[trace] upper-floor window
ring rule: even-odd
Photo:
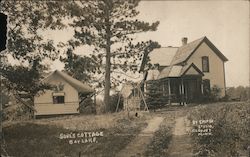
[[[209,60],[208,56],[203,56],[202,59],[202,72],[209,72]]]

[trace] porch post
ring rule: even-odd
[[[182,94],[181,98],[182,96],[182,101],[183,105],[186,105],[185,98],[184,94],[185,96],[185,90],[183,80],[183,78],[181,78],[181,82],[182,90]]]
[[[181,104],[182,106],[184,101],[183,100],[183,78],[181,78],[181,86],[180,84],[181,90],[181,94],[180,92],[181,96]]]
[[[168,104],[171,105],[171,94],[170,81],[170,77],[168,80],[168,93],[169,95]]]

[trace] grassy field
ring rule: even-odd
[[[197,136],[197,133],[192,133],[192,137],[194,144],[194,148],[196,156],[247,156],[247,149],[250,145],[250,102],[239,102],[237,103],[233,102],[228,103],[216,103],[204,105],[196,106],[189,112],[189,117],[190,121],[205,120],[213,120],[212,125],[211,131],[211,135],[207,136]],[[208,124],[204,121],[205,125],[204,126],[210,125],[210,123]],[[195,129],[196,127],[194,124],[193,128]]]
[[[206,136],[200,137],[193,134],[192,138],[196,152],[204,148],[210,150],[211,155],[228,156],[234,153],[246,154],[246,147],[250,145],[250,137],[249,133],[250,129],[250,103],[212,103],[203,105],[191,105],[187,107],[173,106],[147,114],[143,114],[138,117],[131,116],[130,118],[126,113],[119,113],[100,115],[90,115],[66,116],[18,122],[9,122],[5,123],[3,128],[4,136],[4,147],[9,156],[20,157],[89,157],[100,157],[110,157],[114,156],[128,145],[142,129],[147,126],[147,121],[153,117],[157,116],[164,117],[164,120],[161,124],[159,130],[155,132],[152,141],[147,145],[147,149],[143,156],[156,157],[167,156],[169,152],[168,148],[171,143],[173,126],[177,117],[188,116],[189,120],[213,119],[215,129],[214,136]],[[60,139],[60,133],[66,134],[71,133],[75,134],[84,132],[103,132],[103,136],[96,138],[97,143],[91,143],[69,144],[69,139]],[[221,153],[226,151],[226,154]]]
[[[150,116],[142,116],[139,118],[127,118],[125,114],[119,113],[120,114],[89,116],[67,116],[58,118],[44,119],[19,123],[14,123],[7,125],[3,128],[4,133],[5,145],[6,150],[9,156],[20,157],[63,157],[67,156],[71,157],[80,156],[105,156],[109,157],[113,156],[127,145],[140,131],[140,130],[146,126],[146,121]],[[103,132],[103,136],[97,138],[98,143],[91,143],[69,144],[69,139],[59,139],[60,133],[76,133],[87,132],[85,131],[94,132]]]

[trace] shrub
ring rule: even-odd
[[[111,112],[115,112],[117,107],[117,103],[118,105],[118,110],[124,109],[123,108],[123,100],[122,95],[121,95],[118,93],[110,96],[109,111]]]
[[[90,98],[86,98],[79,106],[79,112],[82,114],[95,114],[96,112],[95,104],[94,104],[93,100],[89,97]]]

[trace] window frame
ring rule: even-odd
[[[202,72],[209,72],[210,71],[209,64],[209,57],[207,56],[202,56]]]
[[[52,94],[52,100],[53,104],[65,104],[65,93],[63,92],[55,92],[53,93]],[[61,100],[60,98],[61,96]]]

